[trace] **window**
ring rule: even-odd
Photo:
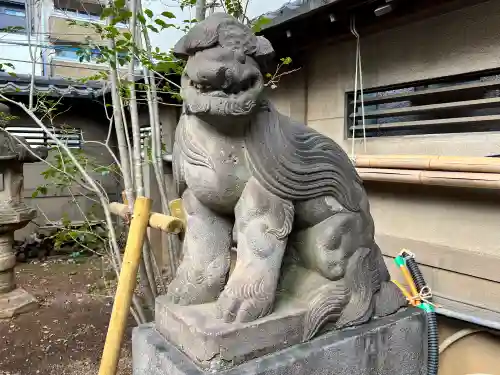
[[[26,26],[26,12],[24,2],[20,3],[7,1],[0,1],[0,29],[16,28],[15,32],[25,32]]]
[[[62,59],[79,61],[80,57],[78,53],[79,47],[73,47],[65,45],[63,46],[55,45],[54,48],[55,52],[55,56]],[[92,52],[91,57],[91,61],[96,59],[96,58],[100,56],[100,53],[98,49],[93,49]]]
[[[98,20],[102,11],[103,6],[102,6],[97,2],[89,2],[77,0],[54,0],[54,10],[60,12],[70,14],[88,19],[91,18]]]
[[[36,148],[41,146],[50,147],[56,145],[55,141],[48,137],[48,135],[40,129],[35,127],[6,127],[5,129],[14,136],[19,137],[23,137],[24,139],[31,147]],[[70,148],[80,148],[82,144],[82,137],[80,129],[66,129],[53,129],[52,131],[55,136]]]
[[[376,137],[472,132],[500,131],[500,71],[494,72],[478,72],[471,74],[445,77],[440,79],[422,81],[389,87],[364,90],[365,133],[367,137]],[[352,137],[353,129],[356,138],[363,137],[363,131],[362,112],[359,91],[356,106],[356,114],[353,113],[354,101],[354,93],[350,92],[346,94],[347,132],[348,139]]]
[[[80,56],[78,52],[81,48],[79,47],[74,47],[67,45],[58,45],[54,45],[55,56],[60,59],[76,61],[80,61]],[[97,49],[92,49],[90,58],[90,62],[95,62],[101,56],[101,52]],[[82,62],[87,62],[87,60],[83,59]],[[118,54],[123,56],[126,54]]]
[[[85,21],[90,22],[105,22],[100,18],[103,8],[103,6],[97,3],[83,1],[77,0],[54,0],[54,14],[67,18]],[[125,27],[125,24],[117,24],[117,26]]]
[[[100,17],[99,14],[96,14],[88,13],[84,11],[73,10],[61,9],[57,9],[53,12],[56,14],[73,19],[80,19],[84,21],[100,21]]]

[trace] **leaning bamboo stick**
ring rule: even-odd
[[[373,181],[394,182],[416,184],[461,187],[492,189],[500,189],[500,174],[492,173],[447,172],[439,171],[432,171],[401,169],[364,168],[356,168],[360,176],[365,181]]]
[[[421,155],[357,155],[355,162],[356,167],[361,168],[383,168],[430,170],[439,170],[443,171],[487,173],[500,173],[500,158],[482,157],[465,157],[443,156]]]
[[[152,202],[151,199],[144,197],[138,197],[135,202],[133,214],[121,269],[111,316],[105,343],[99,371],[99,375],[114,375],[116,372],[121,347],[127,319],[133,295],[137,280],[137,275],[148,224],[148,220]]]
[[[150,214],[148,224],[151,228],[158,229],[164,232],[169,233],[179,233],[183,231],[185,226],[183,219],[177,217],[165,215],[154,212]],[[110,212],[123,218],[127,218],[129,215],[129,209],[127,205],[115,202],[109,203],[109,208]]]

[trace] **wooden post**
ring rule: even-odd
[[[137,280],[137,274],[142,252],[143,245],[149,221],[152,201],[148,198],[144,197],[138,197],[135,201],[133,215],[130,227],[121,270],[119,277],[116,293],[102,357],[99,371],[99,375],[115,375],[119,358],[123,337],[131,303]]]

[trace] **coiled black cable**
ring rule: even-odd
[[[438,375],[439,359],[439,342],[437,317],[433,307],[427,304],[424,305],[430,307],[424,309],[426,313],[428,336],[428,352],[427,375]],[[404,251],[400,254],[405,258],[406,265],[415,283],[418,292],[420,293],[427,285],[423,276],[417,264],[412,255]]]

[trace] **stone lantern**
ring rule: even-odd
[[[38,148],[28,151],[25,147],[32,148],[23,140],[24,146],[3,131],[0,134],[0,318],[8,318],[37,306],[36,299],[24,290],[16,287],[14,269],[16,262],[16,257],[13,251],[14,231],[24,227],[37,216],[37,211],[23,203],[23,164],[36,162],[40,160],[31,153],[34,153],[44,160],[47,156],[47,148]],[[0,104],[0,112],[9,111],[7,106]]]

